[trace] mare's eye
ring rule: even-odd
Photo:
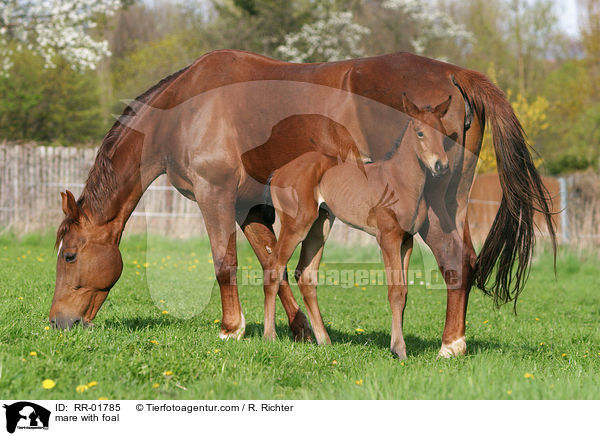
[[[423,138],[424,137],[424,133],[422,131],[418,131],[417,134],[417,135],[419,138]]]
[[[76,260],[77,254],[78,253],[75,253],[65,252],[63,255],[66,262],[68,263],[72,263]]]

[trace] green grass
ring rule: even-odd
[[[203,240],[179,242],[152,239],[147,250],[145,237],[128,238],[121,244],[125,268],[121,277],[95,321],[95,328],[65,331],[45,330],[54,286],[55,256],[52,237],[32,236],[21,239],[0,237],[0,397],[8,398],[65,399],[107,397],[113,399],[441,399],[600,399],[600,299],[599,262],[562,252],[558,260],[558,281],[553,276],[551,257],[543,255],[536,260],[527,287],[519,302],[519,316],[514,316],[510,307],[495,310],[491,300],[475,289],[471,295],[468,315],[466,356],[449,360],[437,360],[445,311],[445,292],[416,285],[410,287],[404,327],[408,358],[404,363],[393,359],[388,349],[391,317],[385,286],[321,286],[319,292],[320,306],[334,345],[325,347],[291,341],[283,308],[278,304],[277,321],[278,341],[266,343],[262,338],[263,294],[260,286],[240,286],[240,296],[248,324],[245,339],[238,342],[219,340],[220,298],[212,277],[208,243]],[[377,248],[352,249],[328,245],[324,270],[332,270],[339,262],[348,263],[351,269],[365,262],[380,262]],[[239,257],[242,274],[261,269],[247,244],[241,242]],[[76,394],[76,386],[97,380],[97,386]],[[42,388],[43,379],[53,379],[57,385],[49,391]],[[420,263],[417,253],[413,266]]]

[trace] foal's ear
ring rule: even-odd
[[[406,93],[403,92],[402,97],[403,111],[408,115],[414,117],[420,112],[419,108],[407,97]]]
[[[62,208],[65,215],[70,217],[76,220],[79,218],[80,212],[75,199],[72,193],[67,189],[65,193],[61,192],[62,204]]]
[[[449,108],[451,102],[452,96],[450,95],[448,99],[437,106],[435,108],[433,111],[434,115],[435,114],[440,118],[444,116],[447,112]]]

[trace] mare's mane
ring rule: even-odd
[[[122,114],[115,122],[104,138],[98,150],[94,164],[90,170],[85,186],[80,197],[77,202],[77,206],[81,209],[84,203],[95,215],[102,215],[104,201],[112,196],[116,190],[118,182],[111,160],[115,146],[127,127],[123,121],[130,116],[135,116],[135,110],[128,104]],[[190,67],[188,66],[166,77],[137,97],[134,101],[147,103],[170,83],[186,71]],[[57,232],[56,247],[68,231],[71,225],[78,222],[74,218],[67,216],[60,225]]]

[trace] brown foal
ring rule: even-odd
[[[265,271],[265,315],[264,334],[266,338],[275,338],[275,297],[287,264],[297,245],[302,241],[302,252],[296,271],[296,277],[306,306],[316,339],[319,344],[329,344],[330,340],[324,325],[317,302],[316,279],[324,245],[335,216],[350,225],[375,236],[382,250],[388,285],[388,296],[392,311],[391,352],[400,359],[406,358],[406,348],[402,332],[402,321],[407,291],[406,275],[413,242],[412,237],[427,219],[427,208],[423,197],[428,170],[434,178],[447,172],[449,163],[444,147],[445,130],[441,121],[451,104],[451,96],[434,108],[420,109],[403,94],[403,109],[410,118],[405,133],[390,153],[389,159],[361,167],[352,161],[342,162],[317,152],[308,152],[276,171],[271,180],[271,193],[274,206],[281,220],[281,230],[272,261]],[[327,208],[319,207],[324,202]]]

